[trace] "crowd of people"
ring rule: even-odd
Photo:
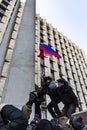
[[[28,125],[28,121],[26,115],[21,111],[12,105],[8,105],[2,104],[0,106],[0,130],[26,130],[26,129]]]
[[[78,99],[74,92],[72,88],[64,78],[61,78],[56,81],[55,81],[49,76],[45,77],[44,75],[42,78],[41,76],[41,87],[39,87],[36,85],[35,84],[35,89],[30,92],[29,95],[29,99],[27,103],[22,107],[22,110],[20,110],[12,105],[8,105],[2,104],[0,106],[0,130],[47,130],[45,129],[52,130],[72,130],[70,129],[79,130],[87,130],[87,125],[86,125],[81,117],[73,117],[72,114],[78,112],[79,112],[79,106]],[[46,119],[41,119],[41,107],[40,107],[43,102],[45,102],[45,95],[47,95],[49,96],[51,100],[47,106],[47,108],[52,117],[52,118],[50,121]],[[32,120],[30,124],[28,124],[28,121],[30,117],[30,115],[32,111],[32,106],[34,102],[35,104],[35,116],[33,120]],[[68,118],[68,123],[67,123],[64,125],[60,125],[58,122],[59,118],[65,116]],[[61,102],[64,104],[64,108],[61,110],[60,111],[59,104]]]
[[[74,92],[72,88],[64,78],[61,78],[56,81],[53,81],[51,77],[49,76],[47,77],[43,77],[41,81],[41,87],[32,91],[29,96],[29,100],[23,108],[24,111],[27,112],[27,110],[31,112],[31,109],[34,102],[35,104],[35,111],[36,109],[35,114],[37,114],[41,119],[41,112],[40,107],[41,103],[45,101],[44,95],[45,96],[46,94],[50,97],[51,101],[47,106],[47,108],[49,112],[53,118],[58,118],[65,115],[66,116],[69,118],[74,113],[79,111],[79,106],[78,99]],[[61,101],[64,105],[64,107],[62,111],[60,111],[58,104],[60,103]],[[27,113],[26,114],[28,117]]]

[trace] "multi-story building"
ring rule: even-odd
[[[25,104],[28,99],[28,97],[29,93],[34,86],[34,62],[34,29],[35,23],[34,25],[35,13],[35,0],[26,0],[26,4],[20,2],[22,1],[19,0],[0,0],[0,102],[4,102],[16,105],[16,106],[20,106],[24,104]],[[29,45],[32,44],[32,46]]]
[[[35,78],[35,84],[39,85],[40,87],[41,82],[40,78],[43,74],[47,76],[49,75],[53,77],[54,80],[59,79],[57,78],[63,77],[67,80],[68,80],[73,89],[77,96],[78,96],[81,110],[85,110],[87,107],[87,59],[85,54],[83,50],[81,49],[74,43],[61,33],[55,28],[50,24],[48,23],[38,15],[37,14],[35,19],[35,15],[35,0],[27,0],[26,4],[25,5],[20,2],[20,0],[0,0],[0,100],[2,100],[2,97],[5,97],[5,102],[13,103],[13,104],[17,105],[21,105],[25,103],[26,99],[28,99],[28,94],[34,86],[34,76]],[[39,58],[38,56],[39,52],[39,44],[42,43],[46,43],[58,52],[63,57],[59,59],[55,57],[45,56],[43,58]],[[47,102],[49,102],[49,97],[47,97]],[[35,74],[34,71],[34,67],[35,69]],[[34,33],[35,31],[35,35],[34,37]],[[35,58],[34,56],[35,53]]]
[[[35,35],[35,72],[35,83],[39,85],[40,85],[40,78],[43,74],[48,76],[48,75],[52,76],[54,80],[56,80],[61,77],[65,78],[69,83],[72,87],[76,95],[78,96],[81,109],[83,110],[87,108],[87,58],[83,50],[78,47],[80,46],[78,46],[61,33],[55,28],[50,24],[46,22],[47,21],[43,19],[38,15],[36,16],[35,27],[36,32]],[[57,52],[63,57],[59,59],[55,57],[45,56],[43,58],[39,58],[38,56],[39,48],[39,44],[41,43],[45,43],[47,44],[57,51]]]
[[[3,90],[5,84],[6,78],[7,80],[8,71],[11,60],[12,55],[15,44],[15,43],[17,36],[20,23],[22,16],[24,5],[19,1],[21,0],[0,0],[0,99],[2,98]]]

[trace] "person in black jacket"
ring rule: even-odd
[[[52,117],[55,118],[61,115],[61,113],[57,104],[60,102],[60,96],[59,99],[57,94],[57,99],[53,92],[56,90],[57,86],[55,81],[53,81],[52,77],[48,76],[46,78],[45,76],[45,81],[42,87],[41,92],[40,90],[37,94],[39,97],[43,95],[47,95],[46,94],[50,97],[51,101],[47,106],[47,108]]]
[[[44,119],[43,119],[37,124],[36,125],[34,130],[71,130],[70,127],[70,126],[65,124],[65,125],[58,124],[58,120],[56,123],[54,120],[54,122]]]
[[[12,105],[0,105],[0,130],[26,130],[28,123],[28,121],[25,115],[18,109]]]
[[[45,97],[44,99],[43,94],[40,96],[38,96],[38,94],[42,89],[43,84],[44,86],[44,82],[45,76],[43,76],[45,75],[41,76],[41,87],[37,87],[39,86],[35,84],[35,88],[36,89],[32,90],[33,91],[29,93],[29,100],[28,101],[22,108],[23,114],[24,112],[29,120],[30,116],[30,115],[32,111],[32,106],[34,102],[35,104],[35,114],[37,117],[37,114],[40,119],[41,117],[41,112],[40,105],[43,104],[41,103],[45,101]]]
[[[30,92],[29,96],[29,100],[26,104],[25,106],[24,104],[22,111],[23,109],[23,112],[27,115],[31,115],[27,113],[31,110],[32,106],[32,104],[35,103],[35,109],[36,107],[35,112],[36,113],[34,114],[39,115],[39,119],[41,117],[41,113],[40,106],[43,101],[45,101],[44,97],[43,96],[47,94],[48,95],[50,96],[51,100],[51,101],[48,105],[47,107],[53,118],[57,116],[56,115],[55,113],[56,112],[57,113],[59,113],[60,112],[56,102],[55,101],[55,96],[52,94],[54,89],[57,88],[55,81],[52,80],[52,77],[48,76],[46,77],[44,76],[41,81],[41,88],[38,89],[38,91],[34,90],[31,92]],[[54,111],[52,108],[56,109],[55,110],[56,111],[54,113]],[[60,99],[56,99],[58,100]],[[60,101],[56,101],[58,102]]]
[[[75,130],[87,130],[87,126],[84,122],[82,118],[83,117],[78,116],[80,117],[73,117],[71,118],[69,124],[70,122],[70,124],[73,128]]]
[[[37,125],[35,129],[36,130],[48,130],[46,129],[50,130],[53,130],[53,128],[52,124],[49,120],[43,119],[37,124]]]
[[[37,94],[41,89],[42,88],[37,88],[39,89],[35,89],[31,92],[30,92],[29,96],[29,100],[28,101],[22,108],[23,113],[25,113],[25,114],[29,120],[30,116],[30,115],[32,111],[32,106],[34,102],[35,104],[35,113],[36,117],[38,115],[39,118],[41,118],[41,114],[40,105],[43,104],[41,103],[45,101],[45,98],[42,96],[39,97]]]
[[[35,104],[35,114],[39,116],[40,119],[41,117],[41,112],[40,107],[41,103],[45,101],[44,97],[43,96],[47,94],[51,97],[52,97],[52,93],[51,95],[53,89],[57,88],[56,87],[56,85],[54,81],[51,80],[53,79],[49,76],[45,77],[46,76],[42,77],[41,78],[41,87],[40,87],[36,90],[35,88],[31,93],[30,91],[29,97],[29,101],[25,104],[27,105],[24,105],[22,109],[23,111],[27,116],[31,114],[28,112],[32,110],[32,106],[34,102]],[[53,106],[52,103],[49,104],[50,105],[51,104],[53,108]],[[54,111],[53,114],[55,114]]]
[[[56,97],[58,94],[58,99],[60,97],[61,100],[64,105],[64,107],[62,111],[62,115],[65,115],[70,118],[72,114],[79,111],[79,107],[78,100],[75,94],[72,89],[68,84],[68,82],[63,78],[61,78],[57,80],[58,86],[55,91],[54,94]]]

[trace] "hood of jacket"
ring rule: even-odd
[[[53,89],[57,88],[56,82],[54,81],[53,81],[49,84],[49,88]]]

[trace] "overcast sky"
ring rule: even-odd
[[[39,13],[42,18],[46,19],[48,23],[50,23],[66,36],[78,45],[80,46],[80,48],[84,49],[87,55],[87,0],[36,0],[37,6],[37,13]],[[23,0],[21,1],[26,1],[24,0]]]

